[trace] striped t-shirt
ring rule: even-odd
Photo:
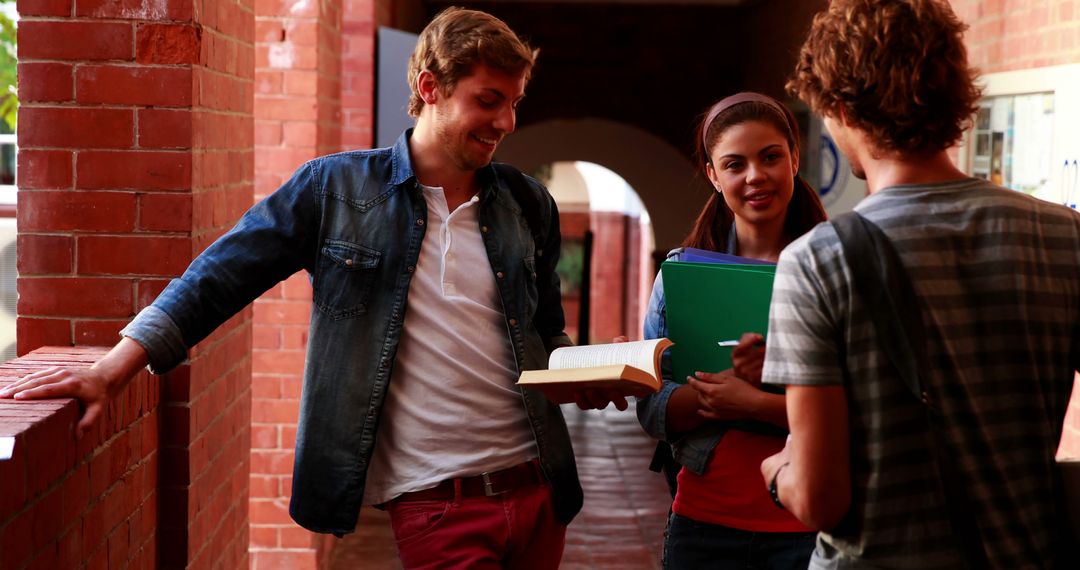
[[[899,186],[881,190],[859,204],[857,211],[881,228],[895,245],[919,298],[920,308],[926,328],[930,390],[949,425],[942,439],[960,468],[989,561],[997,568],[1051,567],[1065,536],[1060,505],[1061,482],[1054,467],[1054,457],[1080,352],[1080,213],[974,179],[943,184]],[[848,397],[852,450],[852,508],[840,526],[821,536],[810,568],[847,568],[873,566],[900,568],[958,567],[961,563],[926,436],[927,418],[878,345],[870,318],[854,288],[836,233],[824,223],[789,246],[780,257],[774,289],[763,381],[791,385],[844,385]]]

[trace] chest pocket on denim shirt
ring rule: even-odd
[[[314,289],[315,304],[322,312],[335,319],[346,318],[365,313],[381,256],[379,251],[349,242],[337,240],[325,240],[321,249]]]

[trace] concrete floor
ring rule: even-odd
[[[624,570],[654,570],[659,568],[663,532],[670,503],[670,496],[662,476],[647,470],[656,443],[641,430],[632,408],[623,412],[612,409],[584,412],[571,405],[563,408],[571,434],[585,496],[584,509],[570,525],[561,568],[565,570],[619,569]],[[385,513],[366,507],[362,511],[357,532],[347,536],[335,549],[330,570],[399,569],[392,533]]]

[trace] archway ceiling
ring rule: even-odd
[[[430,0],[425,4],[431,15],[451,4],[485,10],[501,18],[541,52],[518,117],[518,128],[551,120],[594,118],[606,119],[646,130],[690,157],[694,150],[693,133],[696,118],[715,100],[739,90],[757,90],[784,98],[783,82],[794,66],[794,54],[813,15],[827,0],[565,0],[558,2],[523,0]]]

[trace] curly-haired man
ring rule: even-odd
[[[1062,484],[1052,462],[1080,353],[1080,214],[968,176],[954,166],[947,154],[968,126],[980,96],[961,36],[966,27],[943,0],[835,0],[814,21],[788,89],[819,113],[858,176],[866,178],[870,194],[855,210],[884,233],[912,285],[916,302],[897,310],[921,318],[925,334],[909,340],[913,348],[924,348],[922,385],[941,422],[933,429],[924,405],[906,385],[872,316],[876,311],[846,260],[835,226],[825,223],[790,245],[781,257],[777,271],[763,381],[786,385],[791,438],[786,449],[762,463],[762,474],[776,501],[821,533],[810,568],[1065,567],[1067,526],[1060,502]]]

